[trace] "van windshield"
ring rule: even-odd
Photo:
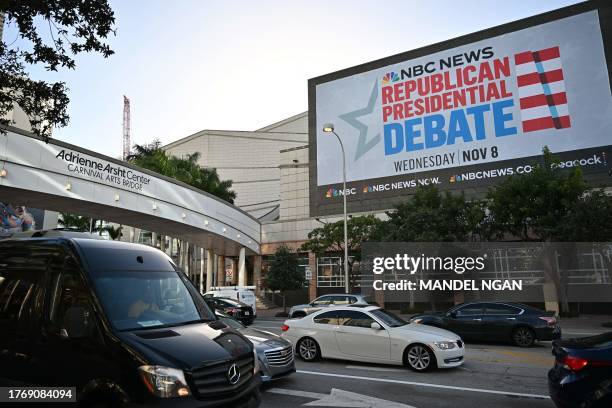
[[[198,322],[215,320],[213,312],[203,303],[196,305],[188,289],[184,280],[180,278],[177,272],[170,271],[166,272],[125,272],[114,271],[106,273],[97,273],[93,278],[97,293],[107,316],[117,330],[124,331],[175,326]]]

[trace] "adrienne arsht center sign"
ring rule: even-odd
[[[443,189],[481,190],[511,174],[530,172],[545,145],[561,158],[563,167],[581,166],[585,174],[600,183],[609,184],[610,157],[612,141],[612,99],[606,49],[610,52],[612,25],[612,6],[597,2],[573,6],[424,48],[309,80],[309,115],[311,179],[311,215],[335,214],[342,211],[342,161],[339,144],[335,137],[322,131],[323,124],[332,122],[345,147],[347,163],[347,197],[352,212],[387,209],[421,185],[435,185]]]

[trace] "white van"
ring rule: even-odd
[[[252,286],[227,286],[223,287],[212,287],[211,290],[205,293],[203,297],[212,297],[231,298],[246,304],[252,307],[254,316],[258,315],[257,314],[256,307],[256,300],[255,295],[253,289],[256,287]]]

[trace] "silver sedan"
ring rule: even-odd
[[[356,304],[369,305],[367,298],[361,295],[345,294],[331,294],[327,295],[324,295],[317,298],[309,304],[296,305],[290,308],[289,313],[289,318],[300,318],[320,310],[327,307],[336,306],[346,306]]]
[[[275,334],[265,331],[252,328],[246,327],[236,320],[228,316],[224,316],[217,313],[218,318],[227,325],[237,330],[251,341],[255,347],[260,363],[262,381],[266,382],[290,375],[295,372],[295,365],[293,348],[290,342]]]

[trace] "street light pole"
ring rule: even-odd
[[[323,127],[323,131],[327,133],[333,133],[336,137],[340,145],[342,153],[342,162],[343,184],[343,204],[344,248],[344,264],[345,286],[345,293],[350,293],[349,277],[348,260],[348,242],[347,219],[347,201],[346,197],[347,193],[346,186],[346,163],[345,152],[343,144],[338,134],[334,130],[333,124],[325,124]]]

